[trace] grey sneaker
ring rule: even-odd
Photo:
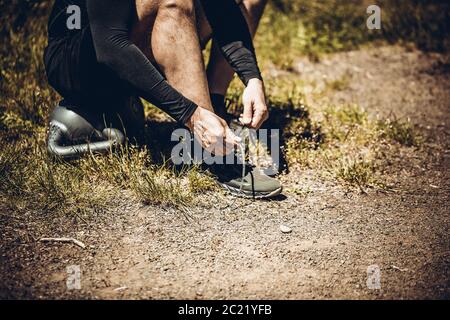
[[[209,166],[208,170],[215,176],[218,182],[222,187],[236,196],[259,199],[275,197],[282,192],[282,184],[276,179],[268,176],[263,173],[257,168],[248,164],[244,165],[245,170],[243,172],[243,164],[216,164]]]
[[[278,195],[282,192],[282,186],[279,181],[263,173],[262,169],[255,167],[252,163],[254,159],[249,159],[251,162],[244,165],[238,163],[235,155],[234,164],[216,164],[212,165],[207,168],[216,178],[219,184],[224,188],[236,196],[246,197],[260,199],[274,197]],[[231,128],[237,132],[241,132],[244,128],[237,119],[227,112],[227,108],[224,96],[217,94],[211,94],[211,100],[216,114],[226,121]]]

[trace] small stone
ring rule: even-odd
[[[291,233],[292,231],[292,229],[288,226],[284,225],[280,225],[280,231],[283,233]]]

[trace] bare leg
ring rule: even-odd
[[[206,33],[197,27],[204,23],[197,23],[195,0],[136,0],[137,18],[131,36],[133,42],[137,44],[150,60],[157,64],[169,83],[176,89],[199,106],[186,124],[194,134],[197,140],[201,142],[203,147],[216,155],[224,155],[233,151],[233,147],[240,139],[233,134],[224,120],[215,115],[212,107],[199,36]]]
[[[220,51],[215,41],[213,41],[211,57],[208,63],[207,74],[210,92],[213,94],[225,95],[231,81],[232,81],[234,74],[233,70],[223,56]],[[247,20],[252,37],[254,37],[265,7],[268,0],[242,0],[241,8]]]
[[[157,63],[170,84],[188,98],[200,106],[212,111],[208,85],[196,22],[194,0],[136,0],[137,21],[133,29],[132,39],[151,60]]]

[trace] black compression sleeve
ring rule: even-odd
[[[251,36],[246,20],[241,10],[235,0],[201,0],[207,18],[213,30],[213,36],[218,42],[223,55],[231,66],[236,72],[246,86],[251,78],[257,78],[262,80],[261,74],[258,66]]]
[[[151,63],[138,47],[133,44],[129,38],[129,28],[131,20],[134,0],[87,0],[87,6],[90,25],[98,62],[103,64],[110,68],[119,78],[131,84],[142,97],[155,105],[183,124],[189,119],[197,107],[197,105],[186,98],[168,84],[160,73]]]

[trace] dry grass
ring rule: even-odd
[[[415,45],[424,50],[439,51],[448,51],[450,47],[450,30],[448,22],[450,18],[450,4],[444,0],[433,0],[429,1],[415,0],[404,1],[380,0],[375,3],[380,6],[382,13],[382,30],[368,30],[366,26],[367,15],[366,8],[375,2],[363,0],[337,0],[297,1],[273,0],[270,4],[268,12],[264,17],[262,25],[258,35],[257,48],[264,63],[272,63],[283,69],[290,70],[294,59],[300,55],[305,55],[315,60],[319,59],[325,53],[354,49],[375,41],[401,42],[407,44]],[[282,55],[279,48],[283,48]]]
[[[389,158],[396,152],[397,148],[415,148],[420,146],[421,138],[410,121],[406,121],[374,118],[369,116],[368,112],[357,105],[351,104],[334,105],[322,102],[332,88],[327,87],[323,92],[306,93],[302,92],[302,86],[295,79],[283,83],[283,89],[289,98],[284,101],[296,101],[295,109],[300,110],[301,117],[294,117],[287,127],[285,135],[286,139],[288,162],[301,168],[315,169],[323,177],[363,191],[369,188],[382,189],[389,189],[390,187],[385,181],[384,171],[390,165]],[[269,85],[279,86],[279,81],[275,80],[275,83]],[[274,88],[274,93],[281,89]]]
[[[29,209],[52,213],[62,213],[84,215],[99,208],[109,208],[114,206],[127,189],[132,196],[146,204],[181,207],[190,204],[196,194],[212,188],[212,180],[206,176],[199,173],[198,169],[194,168],[180,172],[174,170],[164,165],[154,165],[149,161],[150,157],[145,148],[141,149],[130,145],[104,156],[91,154],[81,159],[71,162],[56,161],[48,157],[43,142],[38,139],[37,141],[25,140],[20,143],[5,144],[0,156],[0,192],[2,196],[0,202],[17,211]]]

